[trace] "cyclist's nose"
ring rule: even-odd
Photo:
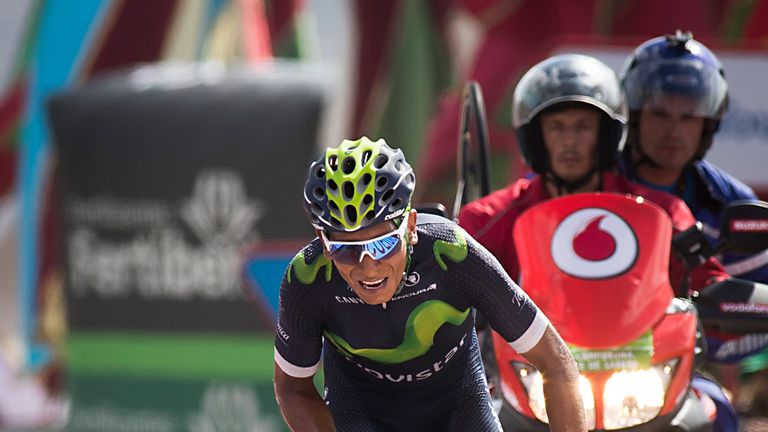
[[[379,266],[380,262],[372,258],[369,254],[365,253],[364,253],[360,262],[358,265],[363,269],[368,268],[374,268]]]

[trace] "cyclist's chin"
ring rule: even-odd
[[[380,288],[373,289],[364,287],[360,282],[354,282],[353,290],[358,297],[368,304],[381,304],[389,301],[393,296],[397,287],[398,281],[394,281],[392,277],[388,277]]]

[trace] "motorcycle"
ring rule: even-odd
[[[746,253],[764,249],[768,243],[768,204],[741,203],[727,209],[720,244],[710,247],[698,224],[672,239],[672,225],[666,213],[656,205],[639,197],[611,193],[573,194],[539,204],[521,215],[513,231],[521,270],[520,285],[545,313],[568,345],[579,367],[580,377],[579,385],[589,430],[674,431],[710,431],[716,412],[711,399],[691,388],[692,373],[704,362],[706,346],[701,325],[732,333],[747,333],[768,331],[768,285],[731,279],[716,283],[687,298],[677,298],[668,278],[668,261],[672,244],[691,270],[716,253],[737,250]],[[498,334],[492,332],[484,348],[484,358],[491,388],[500,407],[500,419],[505,430],[546,431],[548,421],[541,374],[521,356]]]

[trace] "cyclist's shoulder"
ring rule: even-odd
[[[446,272],[448,268],[445,258],[449,255],[454,263],[459,263],[464,261],[473,248],[470,247],[471,237],[464,229],[454,222],[439,216],[428,214],[419,214],[417,219],[418,235],[418,242],[415,246],[414,256],[420,263],[434,263]]]
[[[467,235],[463,228],[453,221],[441,216],[430,214],[419,213],[417,217],[417,227],[419,239],[418,245],[432,249],[436,242],[455,242],[459,237],[461,242]]]
[[[289,264],[283,281],[293,285],[314,285],[332,282],[333,268],[333,264],[323,253],[323,247],[320,239],[316,238],[301,249],[293,258]]]
[[[467,235],[463,228],[453,221],[444,217],[432,214],[418,213],[417,220],[417,227],[420,240],[425,237],[429,243],[440,240],[451,240],[459,236],[465,237]]]

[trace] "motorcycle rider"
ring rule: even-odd
[[[520,80],[515,90],[513,101],[513,122],[519,147],[526,163],[537,175],[532,178],[519,179],[506,187],[465,206],[459,214],[459,224],[496,256],[513,278],[519,277],[519,266],[512,238],[513,227],[519,215],[532,206],[549,199],[574,193],[599,191],[625,193],[643,197],[662,207],[670,216],[675,231],[683,230],[696,223],[691,212],[679,198],[632,182],[611,170],[615,165],[615,157],[626,136],[626,104],[616,74],[607,66],[593,57],[567,53],[549,58],[532,67]],[[716,401],[718,412],[716,431],[736,431],[737,419],[721,389],[702,377],[695,376],[692,384]],[[709,260],[691,273],[691,289],[699,289],[711,283],[728,277],[716,260]],[[680,287],[684,276],[684,265],[675,256],[670,256],[670,282],[673,287]]]
[[[401,150],[392,149],[382,140],[372,141],[365,137],[355,141],[344,140],[338,148],[330,148],[309,168],[304,194],[306,212],[318,235],[293,259],[282,280],[275,346],[274,390],[283,416],[292,430],[343,430],[358,431],[391,430],[494,431],[502,429],[491,406],[475,331],[473,307],[482,312],[505,339],[529,360],[542,368],[549,381],[545,386],[546,398],[553,400],[553,432],[586,431],[583,407],[578,390],[578,370],[571,354],[546,317],[503,271],[498,262],[463,230],[447,219],[410,209],[416,178]],[[318,395],[313,379],[323,358],[325,396]]]
[[[733,201],[758,199],[752,189],[713,164],[704,159],[728,107],[728,88],[722,64],[713,52],[692,37],[691,33],[678,31],[674,34],[653,38],[639,45],[626,61],[621,77],[629,108],[628,136],[619,165],[621,172],[632,180],[651,188],[671,193],[683,199],[698,221],[702,222],[705,233],[714,244],[717,240],[724,208]],[[736,337],[708,332],[709,356],[717,362],[733,363],[757,352],[768,344],[768,338],[763,333]],[[768,249],[751,257],[726,253],[720,260],[729,275],[768,284]],[[729,389],[738,390],[738,379],[736,369],[723,369]]]
[[[627,60],[621,75],[621,83],[626,95],[629,109],[628,136],[619,165],[621,172],[632,180],[654,189],[674,194],[684,200],[698,221],[702,222],[705,234],[714,239],[718,237],[723,208],[733,201],[758,199],[753,190],[726,172],[704,159],[728,106],[728,90],[722,64],[712,51],[692,37],[690,32],[684,33],[678,30],[675,34],[653,38],[641,44]],[[721,261],[730,275],[745,279],[768,282],[768,249],[759,255],[738,260],[734,257],[726,256]]]

